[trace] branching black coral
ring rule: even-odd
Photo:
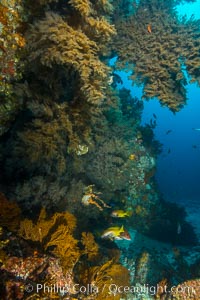
[[[29,33],[27,40],[29,45],[30,53],[29,59],[31,63],[38,61],[43,65],[50,68],[57,65],[65,67],[69,73],[69,71],[77,72],[80,78],[79,83],[79,96],[85,97],[89,102],[96,103],[101,102],[104,97],[102,82],[106,80],[108,75],[108,67],[98,59],[99,48],[95,41],[91,40],[80,30],[74,29],[59,15],[52,12],[46,14],[46,18],[36,23],[35,25]]]
[[[31,200],[33,192],[38,196],[36,201],[43,201],[44,206],[49,201],[57,203],[65,197],[66,191],[71,189],[70,176],[74,173],[72,159],[87,154],[94,145],[93,129],[97,120],[103,116],[103,106],[107,96],[108,80],[110,76],[110,69],[103,60],[103,50],[108,42],[115,33],[114,26],[110,24],[108,16],[112,10],[112,4],[106,0],[100,0],[96,2],[76,0],[62,1],[41,0],[36,2],[33,7],[29,2],[27,7],[29,24],[26,30],[26,46],[24,52],[24,59],[25,63],[23,77],[25,89],[21,94],[23,109],[4,145],[4,161],[1,160],[6,180],[13,182],[15,197],[22,203],[27,199]],[[16,179],[12,180],[14,173]]]
[[[167,105],[174,111],[178,111],[185,103],[186,99],[186,91],[185,86],[187,83],[185,75],[183,71],[185,65],[187,71],[192,78],[192,81],[197,81],[199,84],[199,72],[200,62],[199,58],[200,44],[200,40],[199,21],[190,20],[186,22],[184,19],[179,21],[174,8],[174,1],[169,2],[153,0],[151,1],[140,1],[139,5],[135,8],[134,14],[125,21],[116,22],[116,26],[118,31],[118,35],[114,44],[113,48],[116,48],[119,61],[118,65],[122,68],[128,68],[132,70],[132,74],[130,77],[133,81],[139,84],[144,84],[143,97],[148,99],[156,97],[160,100],[162,104]]]

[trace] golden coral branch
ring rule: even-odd
[[[83,254],[85,254],[87,255],[89,260],[93,260],[96,256],[97,258],[99,248],[97,243],[95,242],[93,234],[89,232],[83,232],[82,235],[81,241],[84,246]]]
[[[40,60],[41,64],[51,68],[56,64],[64,66],[67,68],[73,68],[80,76],[81,90],[88,101],[94,103],[101,103],[104,97],[104,90],[103,81],[105,84],[108,75],[109,69],[104,63],[99,60],[98,56],[99,48],[96,42],[90,39],[80,30],[75,29],[68,25],[58,14],[52,13],[47,13],[45,19],[37,23],[32,29],[27,39],[28,41],[28,47],[31,52],[29,59],[32,62],[36,60]]]
[[[70,0],[69,3],[70,4],[78,11],[79,11],[79,12],[82,16],[87,17],[92,13],[92,9],[91,4],[89,0]]]
[[[19,235],[25,239],[35,241],[33,242],[38,242],[43,246],[44,250],[54,247],[53,252],[56,255],[61,259],[64,268],[72,268],[79,258],[81,253],[77,245],[79,241],[75,239],[72,234],[74,229],[76,226],[76,221],[75,217],[71,214],[67,212],[61,213],[55,213],[51,218],[47,218],[45,209],[42,209],[36,224],[34,224],[32,220],[27,219],[23,220],[20,224]]]

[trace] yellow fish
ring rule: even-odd
[[[110,227],[104,231],[102,235],[101,234],[101,238],[115,240],[123,240],[123,239],[127,240],[131,240],[130,234],[129,234],[127,230],[124,229],[123,224],[120,228],[119,226],[114,227]]]
[[[114,210],[111,214],[112,217],[121,218],[128,217],[132,216],[132,211],[130,210],[125,211],[123,210]]]

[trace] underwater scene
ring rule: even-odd
[[[200,106],[198,102],[200,97],[200,0],[8,0],[0,0],[0,300],[157,300],[200,300]]]

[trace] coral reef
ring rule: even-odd
[[[2,0],[0,6],[0,102],[0,136],[9,129],[10,124],[15,117],[21,105],[21,99],[16,97],[15,86],[17,82],[22,77],[21,73],[22,69],[20,65],[20,53],[25,45],[25,40],[19,29],[20,24],[23,18],[23,10],[21,0],[15,0],[11,1],[7,0]]]
[[[163,105],[167,105],[171,110],[175,112],[181,109],[186,102],[186,91],[185,87],[187,80],[184,71],[185,69],[191,78],[191,82],[196,82],[200,84],[200,77],[199,70],[200,62],[199,57],[200,43],[199,20],[186,20],[184,17],[181,21],[176,14],[175,7],[178,1],[169,1],[171,2],[153,0],[149,1],[144,0],[134,5],[134,9],[126,19],[118,18],[115,22],[118,34],[113,43],[113,51],[115,51],[118,57],[118,67],[132,71],[130,78],[139,85],[144,84],[143,94],[143,98],[148,99],[157,97]]]
[[[160,150],[160,144],[154,138],[153,132],[154,124],[140,126],[143,103],[124,88],[118,89],[123,81],[107,61],[117,53],[120,65],[133,70],[132,79],[138,83],[144,83],[144,97],[149,98],[156,96],[176,112],[185,101],[185,79],[182,68],[184,64],[193,81],[199,81],[199,37],[198,20],[177,20],[173,5],[181,1],[170,1],[169,5],[163,1],[153,0],[149,1],[109,0],[46,0],[28,1],[2,0],[0,7],[0,31],[5,43],[0,38],[1,74],[0,92],[4,102],[0,107],[0,187],[6,196],[0,193],[0,276],[0,297],[7,299],[120,299],[127,296],[115,291],[115,285],[128,286],[131,281],[139,286],[152,278],[156,283],[170,276],[164,276],[187,268],[187,261],[176,252],[175,267],[169,267],[170,263],[156,263],[150,251],[132,246],[131,255],[122,265],[119,261],[123,248],[124,241],[103,240],[101,234],[105,230],[122,230],[128,240],[132,239],[134,230],[150,235],[172,233],[177,241],[177,222],[181,221],[184,229],[188,229],[184,219],[184,213],[162,202],[153,178],[156,166],[155,159]],[[49,296],[44,288],[38,292],[25,290],[26,282],[33,284],[33,290],[39,280],[44,285],[55,285],[59,283],[61,288],[68,287],[68,292],[54,291]],[[94,287],[93,291],[74,290],[74,284]],[[122,218],[112,218],[113,211],[125,212]],[[194,261],[189,274],[197,273],[198,264]],[[176,283],[189,279],[172,275]],[[152,266],[160,272],[153,277]],[[107,290],[113,284],[113,290]],[[9,9],[8,2],[13,4]]]
[[[47,210],[56,209],[67,210],[76,214],[85,225],[90,222],[91,218],[97,219],[108,214],[110,207],[109,202],[114,202],[117,208],[133,206],[141,220],[141,211],[148,215],[157,198],[152,201],[147,201],[141,205],[140,200],[147,191],[147,180],[145,176],[154,166],[153,152],[147,152],[143,144],[142,137],[138,138],[139,124],[142,108],[142,104],[137,98],[131,97],[130,92],[125,89],[116,92],[110,81],[111,69],[106,66],[104,56],[108,55],[106,45],[116,33],[114,27],[110,25],[109,18],[113,12],[111,3],[107,1],[71,1],[64,3],[57,1],[39,1],[33,7],[27,2],[26,11],[28,7],[27,18],[32,25],[26,28],[25,64],[20,92],[24,102],[23,110],[8,134],[2,141],[0,162],[4,175],[1,180],[9,199],[16,200],[26,210],[38,206],[45,206]],[[31,222],[26,221],[34,233],[36,229]],[[87,191],[88,187],[95,185],[95,192]],[[80,213],[84,208],[85,216]],[[145,208],[139,210],[136,206]]]
[[[40,254],[40,257],[34,256],[29,256],[25,258],[21,258],[13,256],[6,259],[3,264],[0,268],[1,276],[1,283],[2,285],[0,290],[2,299],[43,299],[48,293],[48,299],[63,299],[62,290],[65,290],[65,294],[71,295],[75,294],[74,289],[74,285],[73,276],[71,270],[66,271],[68,272],[63,272],[58,259],[50,256]],[[60,291],[52,288],[52,292],[48,292],[48,288],[44,286],[52,287],[59,284]],[[38,280],[40,280],[41,288],[36,291]],[[68,289],[64,289],[68,286]],[[30,287],[30,290],[27,288]]]
[[[63,213],[55,213],[51,218],[47,218],[46,213],[44,209],[42,209],[36,224],[34,224],[31,220],[27,219],[20,222],[19,235],[25,239],[35,241],[33,242],[38,242],[42,245],[44,250],[45,250],[53,246],[53,252],[56,256],[60,257],[62,264],[64,268],[72,268],[78,260],[80,256],[80,252],[77,245],[78,241],[73,237],[72,233],[75,228],[76,224],[76,220],[74,216],[67,212]]]
[[[137,282],[141,284],[145,284],[147,281],[147,275],[149,271],[149,264],[150,256],[148,252],[143,252],[136,262],[136,269],[135,278],[135,282]]]
[[[35,25],[27,38],[27,42],[31,50],[29,59],[31,63],[38,61],[44,66],[51,68],[55,65],[60,65],[65,69],[66,73],[71,73],[78,77],[80,86],[79,91],[79,97],[81,98],[86,97],[87,100],[92,103],[97,103],[104,98],[102,83],[107,77],[108,69],[98,58],[98,45],[92,40],[91,40],[80,30],[75,29],[67,24],[61,16],[52,12],[53,13],[47,13],[45,19],[38,22]],[[105,24],[94,24],[94,28],[98,26],[97,30],[102,31],[106,35],[114,33],[114,29],[110,28],[108,34],[106,26],[110,27],[105,20]],[[59,43],[59,49],[57,46]]]
[[[37,280],[36,279],[39,274],[42,273],[47,266],[47,257],[39,257],[41,258],[35,257],[20,258],[18,257],[11,257],[6,259],[4,263],[1,267],[1,270],[5,270],[14,276],[20,279],[25,280],[28,278]]]
[[[93,234],[89,232],[83,232],[82,235],[81,241],[84,247],[83,254],[86,254],[89,260],[93,260],[97,257],[99,249],[99,247],[97,243],[95,242]]]
[[[1,282],[0,293],[3,299],[29,299],[36,297],[46,297],[48,293],[48,299],[65,299],[66,296],[71,297],[76,294],[76,297],[81,297],[81,299],[90,299],[90,297],[94,297],[98,299],[112,299],[108,292],[103,289],[104,282],[110,284],[114,281],[118,285],[121,283],[128,284],[129,280],[128,270],[117,261],[119,257],[118,252],[111,256],[116,257],[108,261],[108,256],[100,249],[91,232],[82,232],[80,241],[74,238],[72,234],[76,226],[76,218],[67,212],[63,213],[56,213],[51,217],[47,217],[45,210],[43,209],[40,214],[36,223],[28,219],[22,220],[20,224],[20,228],[17,236],[13,234],[10,243],[3,241],[0,246],[5,248],[5,253],[1,252],[0,281]],[[82,287],[89,287],[87,286],[96,287],[93,293],[91,289],[86,293]],[[6,235],[10,237],[10,233],[6,232]],[[96,264],[98,257],[98,266]],[[38,281],[40,288],[38,289]]]
[[[194,280],[190,280],[178,285],[178,286],[174,288],[171,294],[172,298],[172,299],[176,300],[180,300],[184,299],[188,300],[192,299],[196,300],[199,299],[200,295],[200,290],[199,292],[200,286],[200,280],[198,279]]]
[[[16,96],[22,100],[23,108],[11,129],[10,133],[1,144],[3,153],[0,159],[0,163],[5,176],[2,180],[6,187],[8,182],[13,182],[12,187],[7,188],[10,199],[15,199],[24,206],[36,205],[42,200],[45,207],[50,203],[57,206],[73,188],[70,182],[75,173],[76,161],[82,168],[82,157],[87,156],[94,144],[94,135],[93,130],[99,118],[103,118],[103,105],[107,96],[108,81],[111,70],[105,63],[102,55],[107,43],[115,33],[115,28],[109,23],[109,15],[113,9],[110,1],[99,1],[95,3],[88,1],[69,1],[69,3],[61,3],[49,1],[39,1],[32,6],[29,2],[25,5],[27,11],[27,19],[30,24],[25,26],[26,44],[23,58],[25,64],[19,89]]]
[[[97,288],[96,290],[95,299],[99,300],[102,299],[110,300],[114,298],[118,300],[122,297],[123,293],[120,294],[116,292],[116,286],[128,286],[129,284],[129,273],[127,269],[121,265],[117,263],[112,260],[111,260],[109,261],[108,261],[102,265],[89,268],[89,270],[85,269],[83,273],[81,276],[82,282],[85,286],[89,283],[93,286]],[[112,288],[113,285],[113,290]]]

